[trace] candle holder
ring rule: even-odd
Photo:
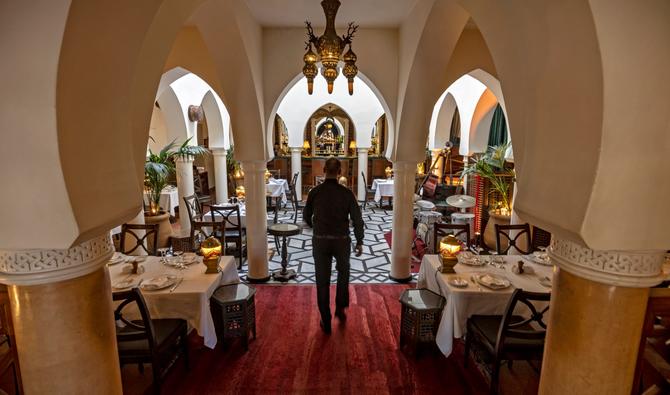
[[[442,273],[455,273],[454,267],[458,263],[457,256],[461,249],[461,243],[454,235],[450,234],[442,238],[439,243],[439,256],[441,264],[440,271]]]
[[[219,272],[219,264],[222,251],[222,246],[219,240],[214,237],[210,236],[201,243],[200,248],[201,255],[203,256],[203,262],[207,269],[206,270],[205,274],[214,274]]]

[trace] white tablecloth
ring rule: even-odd
[[[171,216],[175,216],[174,208],[179,206],[179,200],[178,191],[176,187],[172,186],[168,186],[162,190],[159,203],[161,207],[169,212]],[[149,196],[145,191],[144,196],[144,201],[148,208],[149,205]]]
[[[287,179],[278,179],[270,178],[266,184],[266,192],[267,196],[274,197],[281,197],[282,203],[286,203],[287,199],[286,195],[289,191],[289,187]]]
[[[206,269],[202,262],[202,258],[198,256],[198,262],[189,265],[187,269],[181,270],[163,265],[160,261],[160,257],[147,257],[147,260],[141,263],[145,269],[144,273],[131,276],[139,281],[141,279],[147,279],[164,274],[173,274],[184,278],[182,282],[171,294],[168,287],[163,290],[142,292],[151,317],[155,319],[168,318],[179,318],[187,320],[189,326],[195,328],[200,336],[204,337],[204,345],[210,348],[214,348],[217,342],[213,319],[210,311],[209,300],[213,293],[220,285],[238,283],[239,277],[234,257],[226,256],[221,258],[221,272],[214,274],[204,274]],[[113,284],[130,276],[122,272],[122,268],[128,264],[120,263],[109,267],[111,283]]]
[[[476,267],[459,264],[455,266],[456,274],[443,274],[439,272],[440,262],[437,255],[425,255],[422,261],[417,284],[417,288],[426,288],[445,297],[446,301],[441,320],[436,336],[436,343],[444,355],[448,356],[453,351],[453,338],[460,338],[465,335],[467,319],[474,314],[493,315],[499,315],[503,313],[515,288],[521,288],[526,291],[539,292],[547,292],[551,289],[540,284],[539,279],[546,276],[552,279],[553,271],[553,266],[545,266],[533,263],[518,255],[504,255],[505,269],[500,269],[488,265]],[[471,275],[484,272],[488,272],[502,275],[511,281],[512,286],[504,290],[495,291],[472,283]],[[519,260],[523,260],[525,265],[531,267],[535,270],[535,274],[515,274],[511,270]],[[457,276],[469,281],[468,287],[464,288],[453,287],[447,283],[448,279]]]
[[[393,179],[387,180],[389,179],[374,179],[372,183],[372,187],[375,191],[375,195],[374,200],[378,203],[382,197],[393,197],[394,193],[394,183]]]

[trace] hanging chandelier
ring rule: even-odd
[[[353,86],[354,78],[358,72],[356,65],[357,55],[351,50],[351,43],[358,26],[352,22],[348,23],[347,33],[341,37],[337,35],[335,28],[335,20],[338,9],[341,4],[339,0],[323,0],[321,4],[326,17],[326,27],[322,36],[316,37],[310,22],[306,21],[308,40],[306,44],[307,51],[304,56],[304,62],[303,73],[308,82],[308,94],[313,94],[313,82],[318,72],[317,63],[321,63],[321,72],[328,85],[328,93],[332,95],[334,82],[339,73],[338,66],[340,60],[344,62],[342,73],[347,78],[349,95],[353,95]],[[342,55],[347,45],[349,46],[348,51]],[[316,48],[317,54],[312,50]]]

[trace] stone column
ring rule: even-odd
[[[463,194],[468,194],[468,176],[464,177],[463,178]],[[469,158],[468,156],[463,156],[463,163],[466,168],[468,166]]]
[[[433,174],[438,175],[436,176],[440,177],[440,182],[442,182],[443,181],[442,176],[443,176],[444,164],[444,160],[440,155],[442,151],[442,149],[433,149],[431,152],[432,161],[431,162],[431,166],[433,166],[434,164]]]
[[[224,148],[212,148],[212,151],[214,163],[214,170],[216,193],[216,203],[226,203],[228,200],[228,186],[227,163],[227,150]]]
[[[194,158],[191,156],[181,156],[176,159],[176,176],[179,200],[179,218],[182,231],[190,231],[190,223],[187,208],[183,199],[186,196],[194,195],[193,168]]]
[[[366,187],[371,187],[371,181],[368,174],[368,153],[369,147],[357,147],[358,161],[358,173],[356,176],[358,180],[357,187],[357,195],[359,201],[364,201],[366,198]],[[365,177],[368,184],[367,186],[363,183],[363,179],[361,176],[361,172],[365,174]]]
[[[416,166],[416,162],[395,162],[393,167],[394,173],[393,219],[392,234],[392,247],[391,268],[390,279],[403,283],[412,279],[410,268],[411,260],[411,254],[413,214],[413,204]]]
[[[0,250],[0,282],[8,286],[15,337],[24,388],[26,394],[78,394],[91,393],[92,389],[101,394],[121,394],[122,390],[118,356],[116,344],[109,274],[105,265],[115,251],[109,233],[64,250]]]
[[[554,238],[548,253],[557,267],[554,274],[549,322],[539,390],[539,394],[630,394],[647,301],[650,287],[661,281],[661,269],[664,259],[664,251],[596,251],[566,240]]]
[[[291,157],[291,174],[288,175],[288,180],[291,181],[295,173],[299,173],[297,178],[295,187],[298,200],[302,200],[302,147],[290,147]]]
[[[252,282],[264,282],[269,280],[268,259],[267,225],[266,189],[264,176],[266,169],[266,163],[263,161],[243,161],[242,166],[245,174],[246,208],[246,230],[248,273],[248,279]]]

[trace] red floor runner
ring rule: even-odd
[[[350,290],[350,304],[346,326],[340,326],[334,318],[332,335],[328,336],[320,331],[315,286],[284,286],[257,286],[256,302],[258,338],[251,341],[249,351],[245,353],[239,341],[215,350],[203,348],[197,336],[191,348],[191,369],[187,373],[179,361],[168,377],[163,392],[167,394],[258,394],[281,393],[340,394],[380,394],[387,393],[410,394],[469,394],[486,392],[486,387],[478,373],[467,372],[462,365],[462,348],[447,359],[437,351],[428,350],[417,359],[398,350],[400,315],[399,295],[408,286],[400,285],[351,285]],[[143,381],[142,392],[150,382],[151,374],[148,368],[142,378],[134,365],[123,368],[124,393],[132,393],[139,389],[138,379]]]

